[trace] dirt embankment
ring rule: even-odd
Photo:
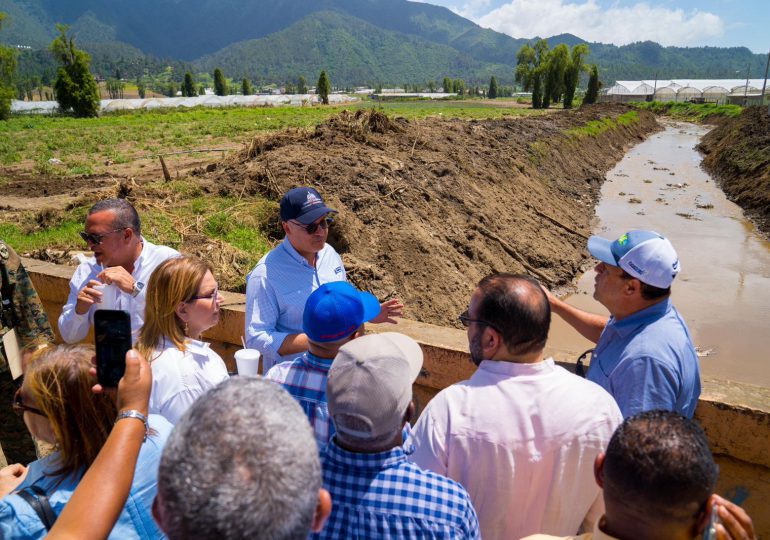
[[[248,149],[195,174],[203,181],[240,196],[263,195],[276,199],[291,186],[310,185],[316,187],[339,213],[329,239],[343,256],[351,281],[383,298],[397,296],[407,303],[406,317],[439,324],[455,324],[457,314],[464,310],[475,283],[487,273],[505,271],[530,273],[552,286],[568,282],[575,276],[585,255],[585,244],[604,173],[621,158],[627,145],[638,142],[659,128],[651,112],[631,113],[621,106],[598,106],[544,116],[482,121],[428,119],[420,121],[392,120],[376,112],[344,113],[317,127],[313,132],[290,131],[256,138]]]
[[[698,148],[704,153],[703,163],[708,172],[714,176],[729,199],[742,207],[748,216],[754,220],[765,235],[770,235],[770,116],[766,107],[753,107],[745,110],[739,117],[728,119],[704,137]]]

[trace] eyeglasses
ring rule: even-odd
[[[328,216],[318,221],[313,223],[309,225],[305,225],[298,222],[292,220],[292,223],[304,229],[308,234],[312,235],[317,231],[319,227],[325,230],[329,228],[329,227],[333,221],[333,217]]]
[[[495,325],[489,322],[483,320],[471,319],[469,316],[469,310],[466,310],[457,317],[465,327],[469,327],[471,323],[475,323],[480,324],[491,327],[498,332],[500,332],[499,328]]]
[[[23,403],[21,388],[20,388],[15,391],[12,403],[12,407],[14,411],[17,415],[22,416],[25,411],[45,417],[48,417],[42,411],[38,409],[33,407],[27,406]]]
[[[195,300],[206,299],[210,300],[213,305],[218,297],[219,293],[219,289],[217,285],[211,294],[205,295],[197,295],[190,298],[187,302],[191,302]]]
[[[80,237],[87,243],[90,243],[94,245],[99,245],[103,240],[106,236],[125,230],[127,228],[120,228],[104,233],[99,234],[91,233],[84,231],[79,232]]]

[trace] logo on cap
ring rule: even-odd
[[[312,192],[308,192],[305,203],[302,206],[303,209],[306,209],[307,207],[319,204],[322,204],[322,200]]]

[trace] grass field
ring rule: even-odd
[[[670,116],[678,119],[698,122],[707,121],[711,118],[722,117],[736,117],[740,115],[743,109],[740,105],[727,104],[721,105],[711,103],[699,104],[671,102],[654,102],[641,102],[631,103],[632,106],[642,110],[648,110],[654,113]]]
[[[371,101],[342,106],[253,108],[197,108],[185,110],[175,109],[108,113],[98,118],[82,119],[36,115],[16,115],[6,122],[0,122],[0,165],[20,165],[24,169],[43,174],[76,175],[99,173],[105,166],[118,165],[147,158],[159,153],[216,147],[235,148],[256,133],[291,128],[304,128],[314,126],[342,110],[373,107]],[[503,107],[483,102],[408,101],[376,105],[389,114],[411,119],[432,116],[451,118],[489,118],[538,113],[528,109]],[[53,158],[61,159],[63,166],[53,167],[47,162]]]

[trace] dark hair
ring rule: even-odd
[[[128,228],[132,229],[137,236],[141,235],[141,225],[138,213],[131,203],[125,199],[117,198],[107,199],[98,202],[91,207],[88,212],[88,216],[95,213],[109,210],[115,212],[115,218],[112,225],[117,229],[123,229]]]
[[[550,305],[538,281],[526,275],[506,273],[488,275],[477,284],[482,293],[482,298],[475,317],[488,323],[501,333],[503,341],[513,354],[527,354],[544,349],[547,340],[551,317]]]
[[[612,436],[607,449],[604,464],[604,490],[623,500],[624,504],[648,511],[650,515],[660,516],[664,519],[682,519],[693,514],[693,505],[702,509],[714,489],[718,474],[718,468],[714,461],[704,432],[696,422],[671,411],[656,410],[641,413],[626,419]]]
[[[621,268],[622,273],[621,276],[622,279],[636,279],[640,281],[641,287],[640,289],[642,297],[646,300],[656,300],[670,295],[671,291],[671,287],[663,288],[656,287],[645,283],[631,275]]]

